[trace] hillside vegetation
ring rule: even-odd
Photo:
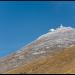
[[[24,74],[22,73],[31,74],[29,73],[36,74],[41,74],[39,73],[43,74],[47,73],[45,74],[50,74],[51,72],[51,74],[55,73],[59,74],[57,73],[61,74],[59,73],[66,73],[64,74],[69,73],[75,73],[75,46],[68,48],[66,48],[62,51],[58,52],[52,56],[48,54],[49,55],[45,57],[41,57],[37,59],[32,61],[27,64],[20,66],[19,67],[12,70],[10,70],[7,72],[4,73],[9,74]]]

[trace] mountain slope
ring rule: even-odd
[[[74,71],[74,68],[70,69],[70,67],[72,67],[75,61],[74,62],[75,58],[74,60],[75,56],[75,29],[70,27],[66,27],[60,26],[60,28],[52,29],[47,33],[41,36],[24,47],[14,53],[13,53],[8,56],[1,59],[0,60],[0,73],[24,73],[22,72],[29,73],[68,73]]]
[[[5,72],[9,74],[10,73],[14,73],[12,74],[17,73],[75,73],[75,46],[73,47],[67,48],[62,51],[59,52],[54,54],[53,56],[47,55],[47,57],[42,57],[38,59],[32,61],[25,65],[25,64],[13,70],[7,72]]]

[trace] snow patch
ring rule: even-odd
[[[23,51],[19,50],[15,53],[21,53]]]
[[[46,49],[49,49],[51,47],[46,47]]]
[[[24,59],[24,55],[20,55],[19,58],[20,59]]]
[[[40,54],[47,53],[45,51],[42,51],[38,52],[32,53],[33,55]]]
[[[48,30],[52,32],[56,30],[54,29],[50,29],[51,30]]]

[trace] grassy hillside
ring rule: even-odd
[[[11,74],[16,74],[21,73],[19,74],[26,73],[31,73],[29,74],[33,73],[31,74],[37,73],[35,74],[44,73],[44,74],[47,73],[45,74],[50,73],[75,73],[75,46],[73,47],[67,48],[62,51],[55,54],[53,56],[49,55],[46,57],[42,57],[38,59],[32,61],[27,64],[21,66],[15,69],[9,71],[5,73],[6,75],[6,73]]]

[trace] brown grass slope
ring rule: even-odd
[[[11,70],[7,72],[4,73],[6,74],[19,74],[23,73],[36,74],[41,74],[39,73],[44,74],[54,74],[58,73],[56,74],[60,73],[59,74],[63,73],[67,74],[65,73],[75,73],[75,46],[73,47],[67,48],[62,51],[55,54],[53,56],[49,55],[46,57],[41,57],[28,63],[28,64],[20,66],[18,68]]]

